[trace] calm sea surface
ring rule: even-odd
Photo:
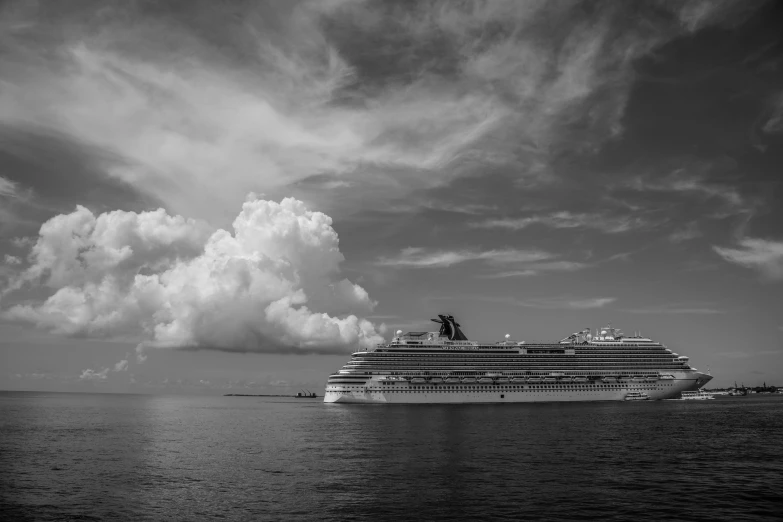
[[[783,395],[692,401],[569,404],[388,406],[326,405],[316,400],[243,397],[198,397],[0,392],[0,520],[194,520],[212,518],[235,520],[385,520],[520,519],[779,520],[783,511]]]

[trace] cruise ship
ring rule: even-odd
[[[680,398],[683,391],[697,391],[713,378],[690,366],[688,357],[676,353],[659,343],[640,335],[625,336],[618,328],[605,327],[594,332],[587,328],[556,342],[528,342],[511,340],[507,334],[504,341],[486,343],[469,340],[452,315],[438,315],[439,331],[396,333],[391,342],[353,353],[350,361],[327,379],[324,403],[482,403],[580,401],[621,401],[644,392],[651,400]]]

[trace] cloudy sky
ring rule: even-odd
[[[783,39],[783,7],[779,2],[735,1],[581,2],[577,1],[397,2],[334,0],[311,2],[70,0],[66,2],[0,1],[0,389],[206,393],[263,393],[321,389],[328,373],[339,368],[354,348],[375,344],[395,330],[431,329],[435,313],[452,313],[472,339],[557,340],[578,329],[609,324],[659,340],[717,377],[713,385],[783,383]]]

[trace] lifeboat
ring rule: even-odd
[[[639,383],[640,382],[644,382],[645,380],[645,378],[641,376],[636,376],[631,379],[631,382]]]
[[[662,374],[660,377],[661,380],[673,380],[674,378],[674,376],[670,374]]]
[[[522,377],[515,377],[511,379],[511,382],[515,384],[523,384],[526,382],[526,378]]]
[[[510,382],[510,379],[507,377],[500,377],[496,379],[496,383],[501,384],[506,384]]]
[[[557,379],[554,377],[545,377],[543,380],[543,382],[548,383],[553,383],[557,382]]]
[[[445,379],[445,383],[450,384],[457,384],[461,382],[461,379],[458,377],[448,377]]]
[[[476,378],[474,377],[464,377],[461,382],[464,383],[471,384],[469,383],[474,383],[476,382]]]
[[[442,378],[440,377],[433,377],[430,379],[430,383],[433,384],[440,384],[444,382]]]
[[[559,379],[559,383],[564,383],[562,384],[570,383],[572,382],[572,378],[570,377],[562,377]]]
[[[608,376],[606,377],[602,378],[603,382],[608,382],[606,383],[613,382],[611,383],[617,382],[617,378],[616,377],[612,377]]]
[[[587,382],[587,378],[585,377],[575,377],[573,380],[574,383],[583,383]]]
[[[491,384],[494,382],[492,378],[490,377],[481,377],[478,379],[478,383],[483,384]]]
[[[415,378],[411,378],[410,383],[413,384],[426,384],[427,382],[425,378],[419,377],[413,377]]]
[[[532,383],[533,384],[542,382],[541,378],[539,377],[529,377],[527,380],[528,383]]]
[[[655,382],[658,380],[658,376],[656,375],[648,375],[645,377],[645,381],[650,382]]]

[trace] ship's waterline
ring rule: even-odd
[[[588,329],[572,334],[558,342],[520,342],[509,340],[493,343],[469,341],[452,316],[439,315],[440,332],[398,332],[390,343],[379,345],[371,350],[356,352],[341,370],[330,376],[325,389],[324,403],[498,403],[576,401],[623,401],[630,392],[642,392],[654,400],[678,398],[683,391],[698,390],[713,377],[690,367],[687,358],[642,335],[626,336],[616,328],[606,327],[593,334]]]

